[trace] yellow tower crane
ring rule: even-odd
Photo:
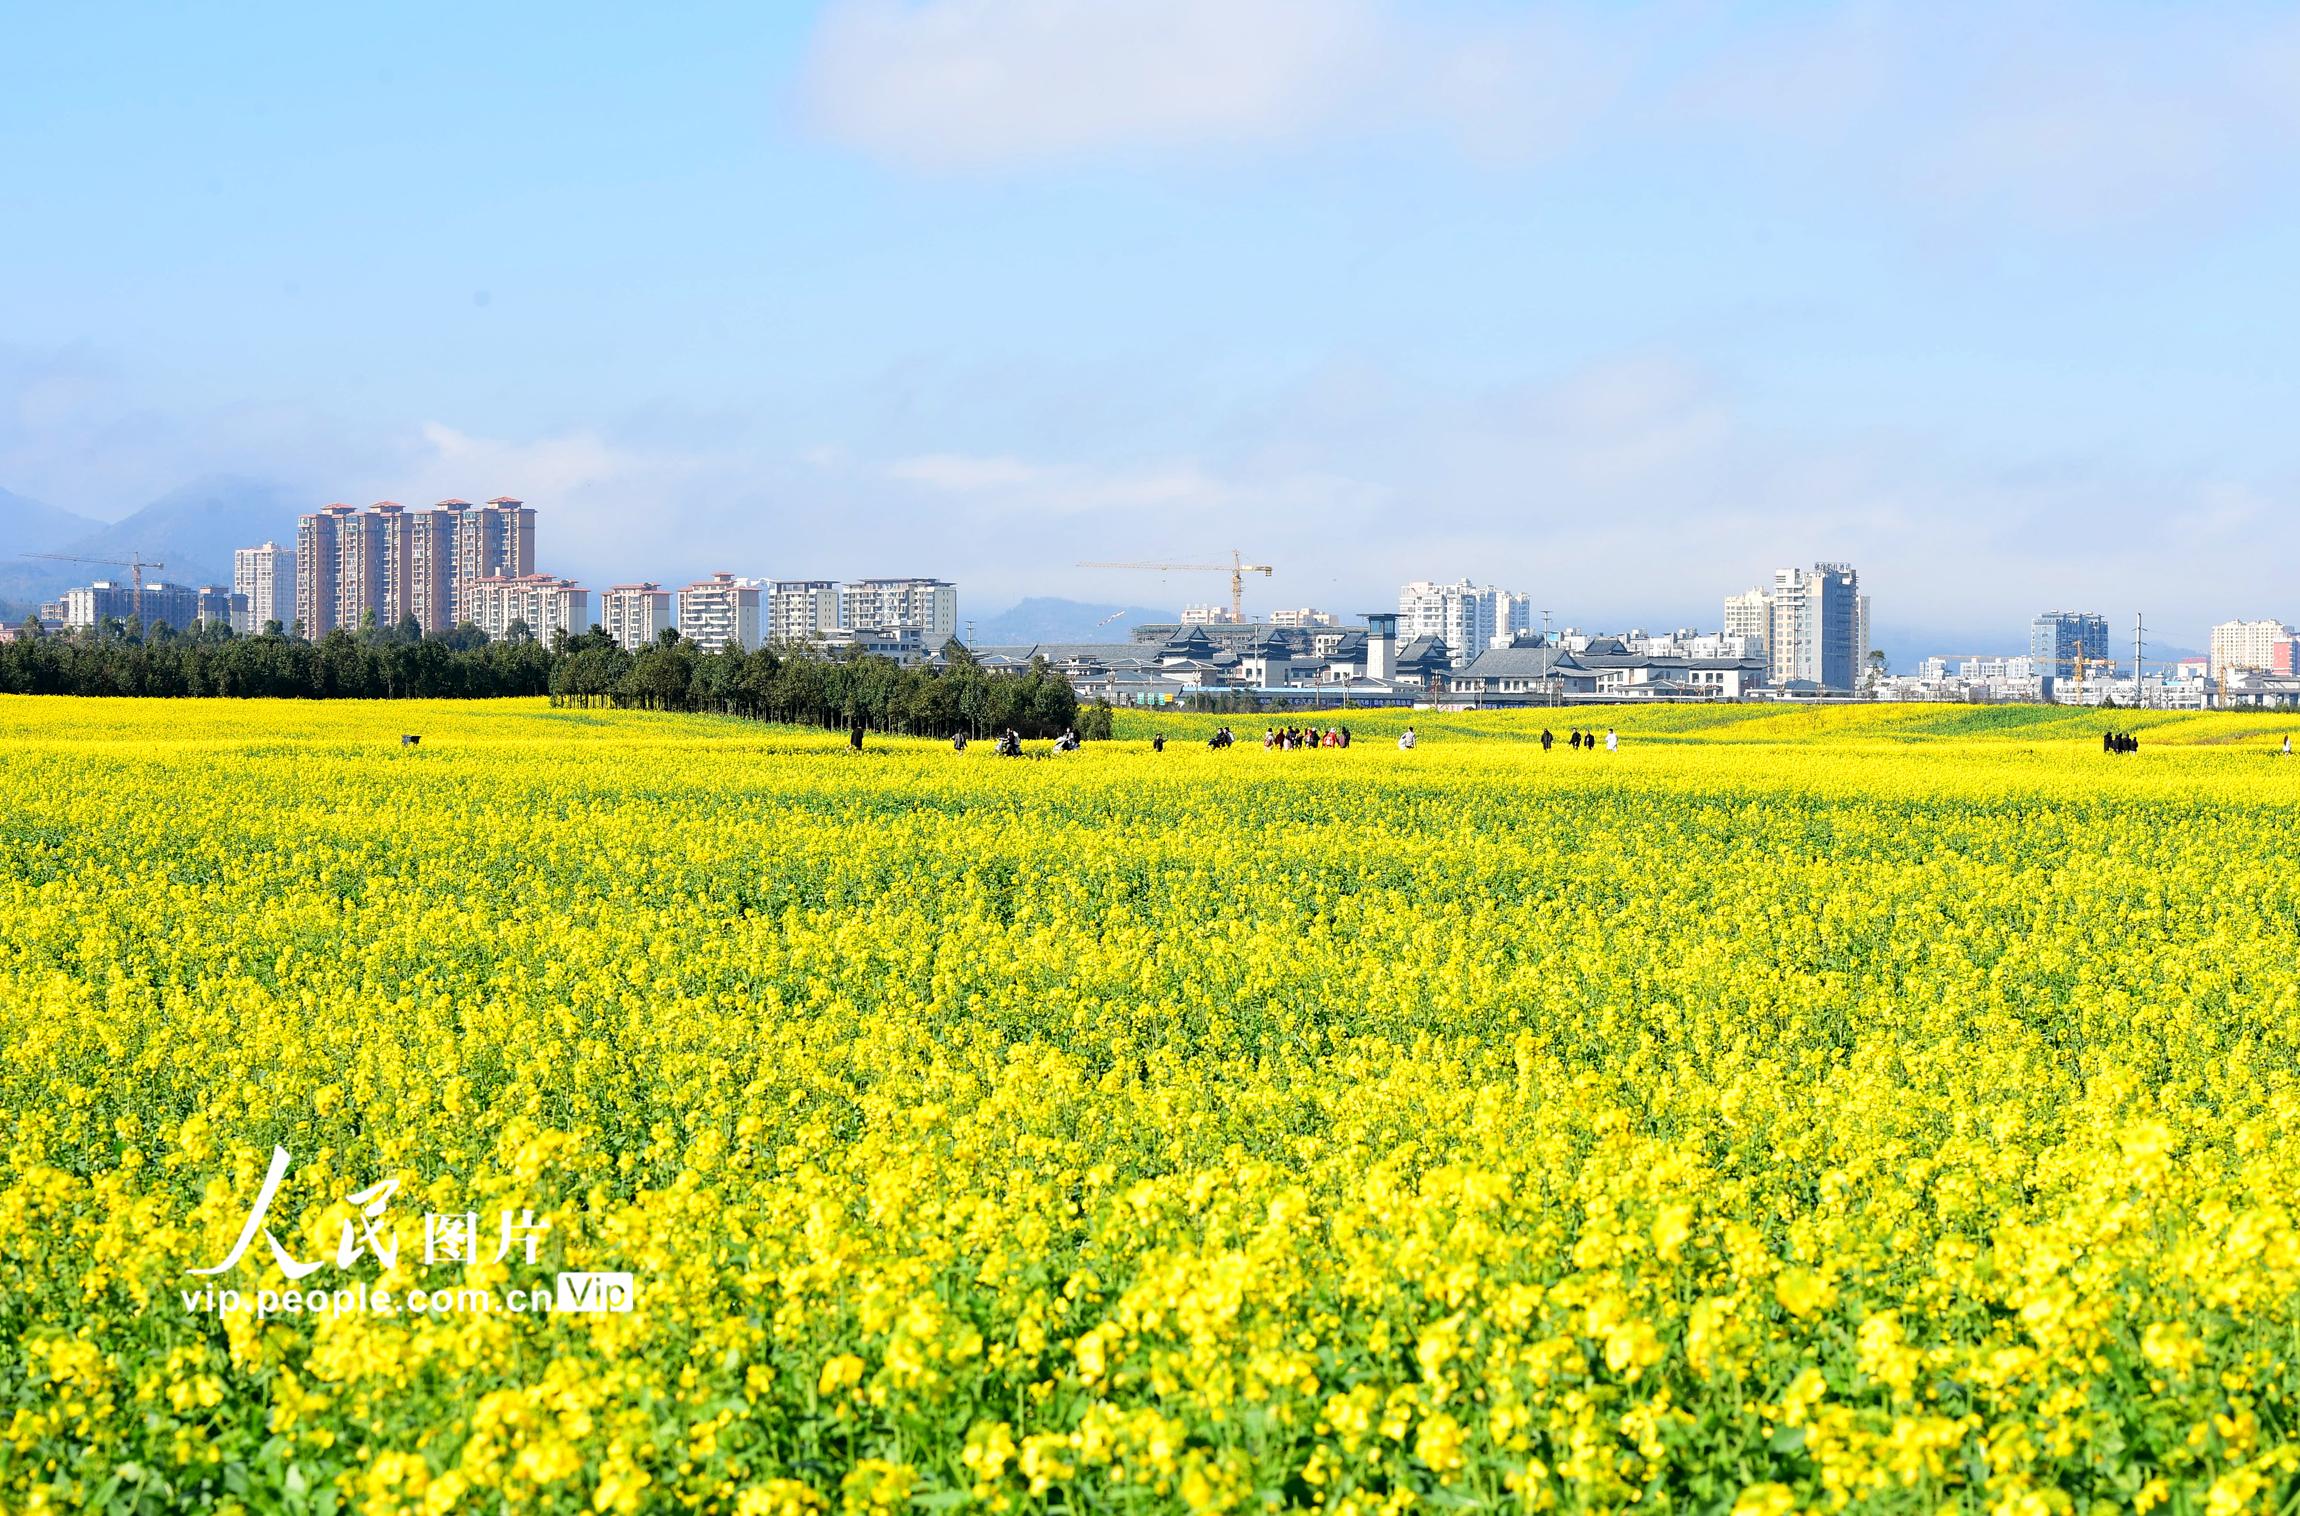
[[[2081,704],[2088,668],[2104,668],[2111,677],[2118,666],[2115,660],[2104,658],[2091,658],[2080,648],[2074,657],[2074,674],[2076,703]]]
[[[131,568],[134,597],[133,601],[138,617],[142,614],[143,573],[145,569],[164,569],[167,565],[161,561],[143,559],[139,553],[133,553],[129,560],[117,560],[52,553],[33,553],[20,555],[26,558],[117,567]]]
[[[1227,565],[1153,562],[1081,562],[1077,566],[1083,568],[1170,572],[1228,572],[1231,580],[1231,609],[1233,622],[1243,623],[1242,596],[1245,575],[1257,572],[1269,576],[1275,573],[1271,565],[1245,563],[1239,550],[1233,549],[1231,563]]]

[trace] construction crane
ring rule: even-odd
[[[133,605],[138,616],[142,615],[142,598],[143,572],[146,568],[163,569],[167,566],[164,562],[142,559],[140,553],[133,553],[129,560],[116,560],[55,553],[34,553],[21,555],[26,558],[131,568],[134,593]]]
[[[2083,691],[2088,668],[2104,669],[2112,679],[2118,665],[2115,660],[2102,657],[2090,657],[2080,648],[2074,656],[2074,672],[2076,703],[2083,704]]]
[[[1245,563],[1239,551],[1234,548],[1230,565],[1151,562],[1081,562],[1077,566],[1083,568],[1170,572],[1228,572],[1231,580],[1231,609],[1233,622],[1241,624],[1244,620],[1242,605],[1244,575],[1257,572],[1270,576],[1275,572],[1271,565]]]

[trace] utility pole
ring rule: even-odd
[[[2146,708],[2142,680],[2143,617],[2141,612],[2136,611],[2134,634],[2134,703],[2137,708]]]

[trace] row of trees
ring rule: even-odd
[[[409,620],[397,626],[332,631],[315,642],[287,636],[273,622],[260,634],[242,636],[213,624],[178,633],[163,623],[145,631],[131,622],[94,632],[40,636],[34,624],[0,647],[0,693],[184,697],[363,698],[484,698],[549,694],[556,704],[731,714],[755,719],[923,736],[985,736],[1011,729],[1035,738],[1075,729],[1084,737],[1107,737],[1110,713],[1105,705],[1082,713],[1069,682],[1041,662],[1020,675],[989,674],[954,640],[937,667],[905,667],[881,656],[826,658],[780,647],[706,654],[671,631],[634,654],[597,629],[546,647],[517,623],[499,640],[467,625],[445,634],[425,635]]]
[[[109,635],[102,632],[38,636],[28,628],[0,648],[0,693],[183,697],[370,698],[481,698],[545,694],[555,655],[530,636],[495,639],[468,625],[441,636],[408,635],[408,628],[334,630],[314,642],[282,635],[274,622],[263,634],[236,636],[226,626],[206,624],[179,633],[162,622],[145,633],[132,622]]]
[[[1109,712],[1105,705],[1082,713],[1069,682],[1041,661],[1022,674],[987,674],[955,640],[945,645],[939,666],[905,667],[881,656],[826,658],[787,648],[725,649],[707,655],[672,632],[634,654],[596,630],[565,642],[551,674],[554,703],[719,713],[787,723],[933,737],[986,736],[1012,729],[1027,737],[1049,737],[1074,728],[1084,737],[1108,736]]]

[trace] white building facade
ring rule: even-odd
[[[1849,565],[1823,563],[1807,569],[1786,568],[1777,571],[1771,595],[1772,617],[1768,646],[1771,681],[1777,686],[1800,680],[1830,691],[1852,692],[1863,673],[1865,621],[1857,574]]]
[[[652,582],[613,585],[601,594],[600,626],[622,648],[634,651],[653,644],[662,631],[672,626],[672,595]]]
[[[514,576],[497,575],[466,581],[463,586],[469,621],[492,638],[504,637],[515,623],[524,622],[535,639],[549,646],[560,632],[574,637],[589,629],[589,591],[573,581],[540,573]]]
[[[915,628],[928,648],[938,650],[957,632],[956,586],[948,582],[929,578],[880,578],[846,582],[840,593],[840,625],[854,631]]]
[[[1413,582],[1400,587],[1398,607],[1398,635],[1406,643],[1418,637],[1442,638],[1455,667],[1464,667],[1483,651],[1531,629],[1531,597],[1493,587],[1481,587],[1466,579],[1457,583]]]
[[[1769,658],[1772,615],[1771,593],[1758,586],[1742,594],[1725,598],[1723,610],[1723,631],[1726,636],[1741,638],[1746,649],[1760,656]]]
[[[245,598],[247,608],[239,614],[233,630],[243,635],[261,633],[267,622],[277,621],[284,631],[295,621],[295,554],[293,549],[268,540],[257,547],[235,549],[233,593]]]
[[[708,579],[687,585],[677,592],[678,624],[682,638],[711,653],[730,645],[747,651],[762,644],[765,586],[762,581],[718,571]]]
[[[774,580],[769,586],[765,634],[768,641],[778,643],[805,643],[840,627],[841,596],[839,583],[825,580]]]
[[[2212,677],[2249,671],[2287,671],[2290,665],[2291,645],[2295,634],[2292,628],[2277,620],[2238,620],[2219,624],[2212,627],[2210,647],[2210,669]]]

